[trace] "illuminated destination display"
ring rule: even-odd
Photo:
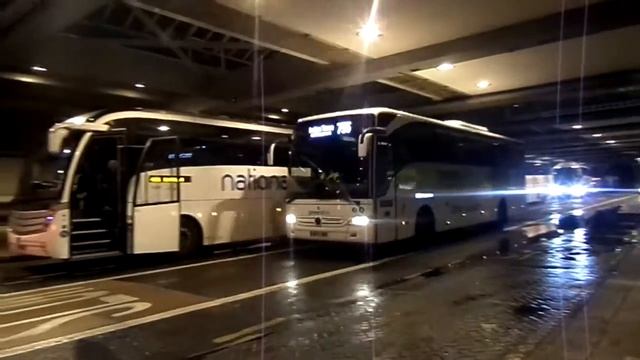
[[[346,135],[352,132],[352,121],[341,121],[334,124],[325,124],[314,126],[310,126],[308,129],[309,137],[314,138],[325,137],[335,135]]]

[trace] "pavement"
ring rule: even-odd
[[[542,206],[513,217],[508,232],[487,229],[444,233],[439,240],[395,252],[381,259],[360,259],[340,249],[312,245],[267,248],[226,257],[215,254],[209,259],[162,263],[164,258],[154,258],[154,265],[143,267],[141,258],[121,264],[86,264],[80,268],[61,265],[30,268],[19,264],[4,264],[0,270],[9,275],[0,284],[7,294],[0,295],[0,357],[58,359],[180,359],[277,359],[282,358],[327,359],[484,359],[563,358],[565,352],[575,358],[614,359],[637,356],[632,335],[638,332],[640,258],[636,248],[638,220],[631,205],[630,215],[599,227],[554,230],[556,225],[543,221],[560,209]],[[582,208],[640,204],[638,198],[600,198],[581,204]],[[584,330],[579,323],[588,318],[588,352],[580,353]]]

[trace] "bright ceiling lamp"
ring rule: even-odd
[[[377,12],[379,0],[373,0],[371,10],[367,22],[357,31],[357,35],[362,39],[366,46],[367,45],[379,39],[382,35],[378,25],[376,22]]]
[[[491,86],[491,82],[490,82],[487,80],[481,80],[476,83],[476,87],[480,89],[486,89]]]
[[[436,67],[437,70],[442,72],[452,70],[454,67],[455,66],[450,63],[442,63]]]
[[[362,38],[366,45],[375,41],[383,35],[379,28],[377,24],[369,22],[364,25],[358,30],[357,35]]]
[[[584,127],[580,124],[576,124],[571,126],[573,130],[574,129],[581,129]]]

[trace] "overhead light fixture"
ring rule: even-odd
[[[272,119],[281,119],[282,117],[276,114],[267,114],[266,117]]]
[[[48,69],[44,67],[40,66],[33,66],[32,65],[31,70],[35,71],[44,72],[48,71]]]
[[[164,131],[162,132],[170,130],[170,127],[166,126],[167,125],[163,125],[156,128],[160,131]]]
[[[613,140],[606,140],[605,143],[609,144],[613,144],[617,141]]]
[[[225,134],[224,134],[220,136],[222,137],[220,138],[226,138],[224,139],[229,138],[229,136]]]
[[[372,4],[367,22],[358,30],[356,34],[361,37],[365,45],[366,46],[375,41],[379,39],[383,35],[379,28],[376,22],[379,0],[372,0]]]
[[[442,63],[436,67],[437,70],[442,72],[452,70],[454,67],[455,66],[450,63]]]
[[[574,129],[581,129],[584,127],[580,124],[574,124],[576,125],[572,125],[571,128]]]
[[[485,89],[491,86],[491,83],[487,80],[481,80],[476,83],[476,87],[480,89]]]
[[[512,107],[517,108],[521,105],[518,104],[513,104]]]
[[[252,136],[251,139],[254,140],[261,140],[261,137],[259,136]]]
[[[141,83],[136,83],[133,85],[137,88],[145,88],[146,86],[145,84]]]
[[[595,133],[597,134],[592,134],[592,137],[602,137],[602,134],[600,133]]]
[[[281,108],[281,112],[286,113],[290,112],[289,111],[289,109],[287,108]]]
[[[364,25],[357,31],[357,35],[367,44],[371,43],[379,39],[383,35],[378,26],[378,25],[373,22],[369,22]]]

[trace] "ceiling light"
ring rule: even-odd
[[[480,89],[485,89],[492,85],[491,84],[488,80],[481,80],[476,83],[476,87]]]
[[[515,108],[517,108],[521,105],[517,104],[514,104],[512,106]]]
[[[614,144],[615,142],[615,140],[606,140],[605,142],[608,144]]]
[[[577,125],[572,125],[571,128],[574,129],[581,129],[584,127],[580,124],[575,124]]]
[[[602,137],[602,134],[600,133],[595,133],[597,134],[592,134],[592,137]]]
[[[164,131],[162,132],[170,130],[170,127],[166,126],[167,125],[163,125],[156,128],[160,131]]]
[[[136,83],[133,85],[137,88],[145,88],[146,86],[145,84],[141,83]]]
[[[383,35],[376,23],[370,21],[364,25],[357,31],[357,35],[362,38],[366,45],[375,41]]]
[[[272,119],[281,119],[281,116],[280,116],[276,114],[267,114],[266,117]]]
[[[226,138],[224,139],[229,138],[229,136],[225,134],[224,134],[220,136],[222,137],[220,138]]]
[[[38,66],[33,66],[32,65],[31,70],[35,71],[44,72],[48,71],[48,69],[44,67]]]
[[[283,108],[282,107],[281,112],[286,113],[290,112],[289,111],[289,109],[287,108]]]
[[[251,139],[254,140],[261,140],[261,137],[259,136],[252,136]]]
[[[450,70],[452,70],[454,67],[455,66],[449,63],[443,63],[439,65],[435,68],[439,71],[443,71],[442,72]]]

